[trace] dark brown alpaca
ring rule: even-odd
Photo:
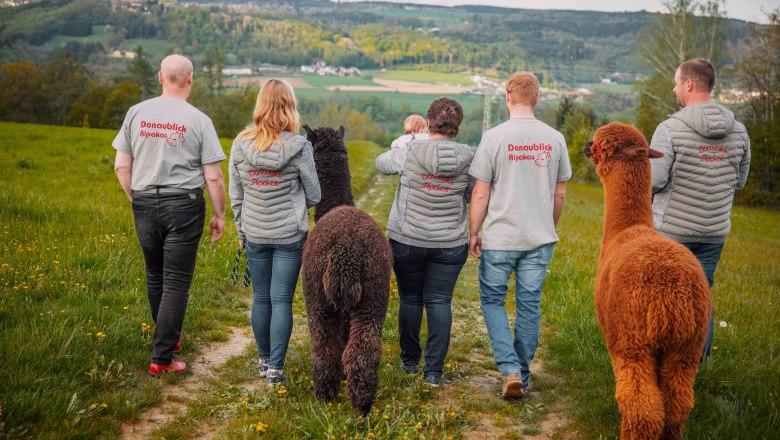
[[[351,403],[363,416],[367,415],[375,400],[378,381],[378,367],[381,356],[381,337],[388,301],[392,254],[388,242],[379,226],[369,215],[354,207],[346,147],[343,141],[344,128],[337,130],[324,126],[313,130],[306,126],[307,135],[314,148],[314,158],[322,192],[322,199],[315,209],[315,226],[309,234],[303,253],[303,287],[311,339],[311,357],[315,394],[319,399],[333,400],[339,392],[342,379],[346,376]]]
[[[662,236],[654,230],[652,223],[650,158],[660,157],[661,153],[649,149],[643,136],[635,127],[613,122],[598,129],[592,141],[585,148],[585,154],[595,165],[604,187],[605,197],[604,229],[595,288],[595,305],[599,324],[604,334],[611,360],[616,383],[615,396],[622,416],[621,439],[680,439],[694,403],[693,387],[707,330],[711,306],[708,283],[697,259],[683,246]]]

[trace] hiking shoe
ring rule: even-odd
[[[287,378],[282,369],[281,370],[267,369],[267,380],[269,385],[286,384]]]
[[[404,372],[408,374],[417,374],[418,372],[418,365],[416,364],[410,364],[402,363],[401,367]]]
[[[503,388],[502,389],[502,394],[504,398],[518,398],[523,396],[524,394],[521,377],[519,372],[513,372],[504,376]]]
[[[158,376],[165,372],[171,371],[177,373],[184,373],[188,368],[186,363],[184,362],[174,360],[168,365],[163,365],[159,364],[151,363],[148,370],[148,373],[155,376]]]
[[[258,360],[258,365],[257,363],[259,375],[262,379],[263,378],[267,377],[268,367],[268,363],[269,359],[267,358],[259,357]]]
[[[441,376],[437,374],[433,373],[428,373],[430,374],[425,375],[425,380],[428,385],[432,387],[438,387],[440,386]]]

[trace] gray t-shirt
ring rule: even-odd
[[[199,110],[185,101],[163,97],[157,97],[142,102],[130,108],[119,132],[111,144],[116,150],[130,155],[134,158],[132,174],[131,189],[136,191],[160,187],[173,187],[185,189],[203,188],[206,183],[201,165],[222,161],[226,158],[219,141],[211,119]]]
[[[488,250],[506,250],[527,251],[558,240],[553,219],[554,192],[557,182],[568,180],[572,174],[565,140],[562,134],[539,120],[519,118],[509,120],[486,132],[483,136],[469,170],[470,175],[482,181],[490,183],[490,197],[487,212],[482,225],[482,248]]]

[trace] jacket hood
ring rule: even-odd
[[[440,139],[425,139],[411,141],[410,153],[414,155],[425,170],[433,175],[450,177],[459,175],[465,167],[469,165],[471,160],[470,149],[467,145],[461,144],[450,140]]]
[[[713,102],[706,102],[692,105],[684,108],[671,116],[680,120],[700,135],[707,138],[722,138],[731,133],[735,122],[733,112],[718,104]]]
[[[280,135],[280,142],[273,143],[270,148],[265,151],[261,152],[254,149],[252,140],[241,141],[240,146],[242,152],[247,162],[252,166],[263,169],[277,171],[283,168],[297,155],[301,152],[308,141],[302,136],[288,132],[282,132]]]

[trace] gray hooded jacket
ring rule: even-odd
[[[400,178],[387,226],[388,237],[401,243],[414,246],[430,248],[449,248],[468,244],[467,220],[468,216],[467,203],[470,199],[473,179],[467,174],[474,153],[469,146],[444,139],[411,140],[412,141],[379,156],[376,161],[377,169],[384,174],[400,174]]]
[[[653,201],[653,226],[664,235],[680,243],[704,242],[713,243],[724,242],[730,230],[730,214],[735,192],[743,188],[747,179],[750,161],[750,142],[744,125],[736,121],[732,112],[717,103],[707,102],[689,106],[681,110],[659,125],[654,134],[650,147],[663,153],[664,157],[651,160]]]
[[[280,135],[281,142],[274,143],[268,150],[261,152],[254,149],[252,140],[240,140],[238,136],[234,141],[231,150],[229,164],[229,194],[238,232],[239,239],[246,239],[253,243],[266,244],[288,244],[302,240],[309,230],[308,213],[307,208],[320,202],[321,193],[313,158],[312,144],[302,136],[283,131]]]

